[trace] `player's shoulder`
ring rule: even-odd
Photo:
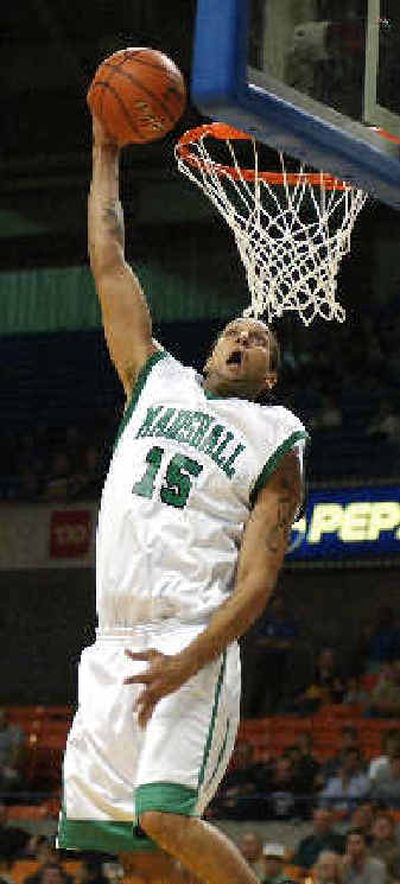
[[[189,373],[196,374],[194,369],[189,366],[185,366],[181,361],[166,349],[160,346],[152,353],[144,365],[142,370],[143,374],[148,375],[154,372],[155,368],[157,374],[165,374],[169,376],[187,374]]]
[[[285,406],[279,404],[261,405],[266,419],[291,432],[295,432],[297,431],[308,435],[305,427],[302,421],[295,413]]]

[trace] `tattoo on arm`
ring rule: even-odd
[[[122,207],[119,201],[108,201],[104,206],[102,214],[102,219],[108,233],[115,237],[122,249],[124,246],[124,221]]]
[[[282,544],[287,542],[289,531],[294,518],[298,501],[296,490],[287,478],[282,477],[280,484],[280,492],[277,501],[277,509],[276,516],[272,524],[267,533],[266,540],[267,551],[274,555],[282,548]]]

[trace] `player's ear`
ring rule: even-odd
[[[270,371],[266,376],[264,380],[265,387],[265,391],[270,393],[275,386],[277,382],[278,378],[277,373],[273,371]]]

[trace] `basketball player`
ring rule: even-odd
[[[201,881],[213,884],[248,884],[257,880],[238,850],[219,832],[200,818],[224,774],[234,743],[239,713],[240,669],[237,640],[262,612],[273,590],[286,549],[289,531],[301,499],[301,460],[306,432],[297,418],[283,407],[258,405],[256,399],[276,384],[278,353],[275,338],[263,322],[240,318],[226,325],[205,365],[204,377],[181,365],[152,338],[150,313],[139,282],[124,258],[123,216],[119,200],[119,152],[96,120],[94,124],[93,173],[89,205],[89,249],[109,350],[125,390],[127,404],[101,501],[97,542],[97,591],[98,629],[96,643],[83,652],[79,674],[79,707],[68,740],[64,768],[64,798],[59,837],[59,847],[120,852],[126,880],[183,880],[172,864],[176,859]]]

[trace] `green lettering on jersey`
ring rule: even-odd
[[[215,451],[211,455],[214,461],[223,469],[224,469],[225,460],[220,456],[222,452],[226,447],[233,438],[234,440],[234,435],[231,431],[226,431],[225,437],[221,443]]]
[[[152,407],[148,407],[146,416],[139,430],[138,430],[136,438],[142,437],[153,436],[153,424],[163,407],[161,404],[156,406]]]
[[[235,434],[222,425],[215,423],[215,417],[202,412],[157,405],[148,408],[145,419],[137,433],[137,437],[157,436],[183,443],[209,455],[212,459],[225,473],[230,478],[234,477],[236,470],[234,464],[239,456],[245,449],[245,445],[239,442],[230,454],[231,444],[235,442]],[[149,477],[151,470],[151,464],[149,464]]]
[[[159,447],[153,447],[148,452],[146,456],[146,461],[147,467],[145,472],[141,479],[133,485],[132,490],[135,494],[148,499],[151,499],[154,491],[156,477],[160,468],[164,450]]]
[[[153,435],[158,436],[167,436],[168,425],[171,419],[174,415],[176,413],[176,409],[170,407],[165,409],[164,413],[160,416],[154,428]]]
[[[212,416],[199,412],[193,412],[193,420],[192,435],[187,441],[193,448],[199,449],[204,438],[214,420]]]
[[[179,442],[189,442],[192,431],[194,413],[189,410],[179,410],[173,423],[168,428],[165,434],[167,438],[173,439]]]
[[[229,457],[224,463],[222,467],[227,476],[231,479],[235,474],[235,469],[233,468],[233,464],[236,459],[240,454],[241,452],[245,450],[245,446],[240,442]]]
[[[162,502],[181,510],[186,506],[192,487],[192,481],[199,476],[203,469],[203,465],[192,459],[180,453],[176,453],[164,467],[164,480],[160,489],[159,495]],[[149,500],[155,497],[156,491],[156,479],[161,469],[165,450],[157,446],[148,451],[145,459],[146,469],[140,480],[133,485],[132,490],[134,494]]]
[[[161,489],[160,495],[162,502],[180,509],[184,508],[188,499],[192,485],[192,478],[199,476],[203,469],[203,466],[194,460],[183,455],[177,452],[168,465],[165,477],[166,480]]]
[[[225,431],[222,425],[217,424],[210,430],[209,434],[203,442],[199,447],[199,450],[204,452],[212,456],[215,449],[218,445],[220,441],[221,437]]]

